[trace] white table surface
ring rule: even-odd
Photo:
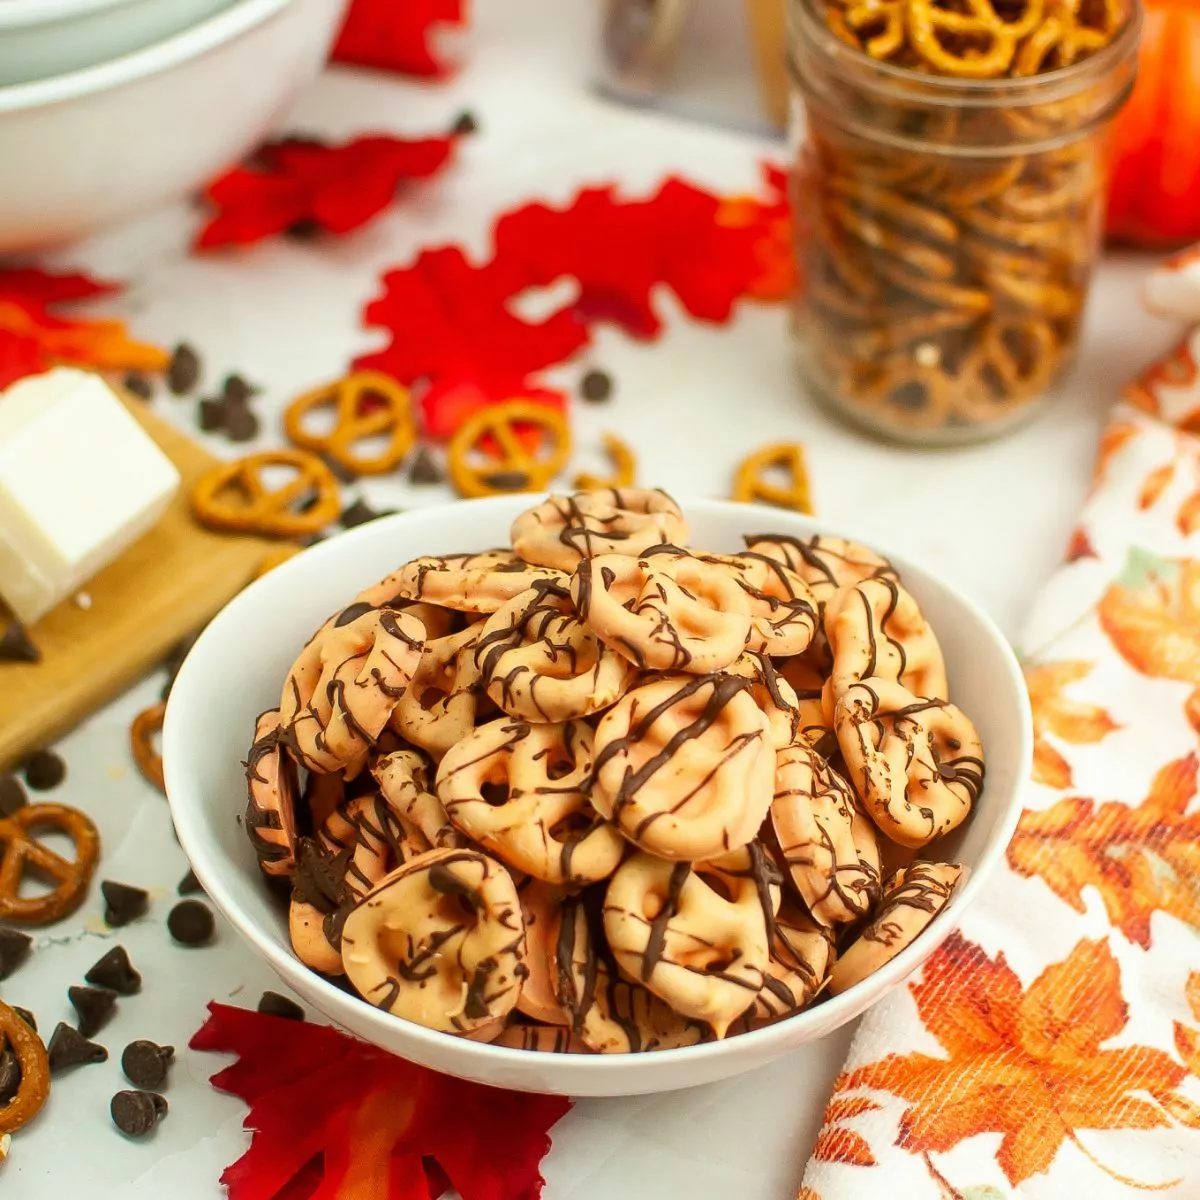
[[[649,190],[670,170],[726,193],[755,187],[761,159],[782,154],[778,144],[611,106],[589,92],[592,4],[586,0],[510,0],[478,8],[472,32],[460,41],[465,68],[446,85],[423,86],[343,71],[329,72],[303,99],[283,128],[340,137],[368,128],[417,133],[448,126],[464,107],[477,113],[482,131],[464,144],[458,164],[357,237],[312,247],[278,240],[249,252],[196,258],[185,251],[197,214],[182,204],[51,259],[130,281],[128,295],[111,307],[130,319],[136,333],[169,345],[184,337],[202,350],[209,385],[235,369],[267,389],[257,405],[274,441],[277,411],[297,392],[343,371],[351,355],[373,343],[357,321],[382,269],[407,263],[419,248],[454,241],[482,254],[492,215],[534,197],[563,202],[582,184],[616,180],[633,195]],[[1098,433],[1118,386],[1172,338],[1174,329],[1141,313],[1137,299],[1145,261],[1110,258],[1098,275],[1080,367],[1052,409],[1035,423],[1001,442],[953,452],[921,453],[879,446],[831,421],[802,395],[790,371],[781,309],[745,305],[727,328],[691,324],[666,296],[667,332],[657,344],[639,344],[604,328],[586,359],[550,376],[568,386],[592,363],[612,372],[618,387],[611,405],[575,407],[576,445],[596,451],[600,432],[618,427],[641,455],[640,477],[683,495],[724,495],[738,458],[767,440],[800,439],[808,446],[819,512],[932,565],[979,600],[1014,638],[1037,589],[1059,560],[1088,481]],[[273,979],[223,923],[216,947],[192,952],[171,945],[162,924],[186,864],[170,833],[166,805],[136,774],[126,750],[128,722],[162,685],[156,676],[92,719],[62,743],[70,777],[54,798],[84,806],[100,823],[106,846],[100,876],[152,887],[152,916],[119,932],[105,930],[97,894],[77,917],[38,936],[35,956],[0,989],[5,1001],[33,1008],[45,1033],[71,1015],[65,991],[111,943],[124,943],[147,984],[98,1038],[114,1052],[108,1064],[80,1069],[56,1082],[47,1113],[18,1137],[0,1177],[2,1195],[39,1200],[86,1194],[100,1200],[213,1200],[220,1171],[243,1150],[242,1104],[206,1085],[219,1059],[182,1050],[211,998],[252,1006]],[[659,1097],[584,1101],[558,1126],[545,1168],[548,1200],[663,1200],[783,1200],[793,1194],[851,1030],[734,1082]],[[108,1123],[107,1100],[121,1085],[119,1050],[137,1036],[180,1047],[168,1093],[172,1112],[149,1143],[128,1143]],[[367,480],[360,490],[374,505],[413,506],[448,499],[443,488],[410,489],[403,481]],[[155,410],[195,431],[191,405],[163,395]],[[208,440],[218,454],[240,452],[217,437]]]

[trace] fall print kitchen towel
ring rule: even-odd
[[[1104,435],[1093,488],[1063,567],[1041,595],[1021,645],[1036,727],[1034,772],[1017,832],[986,896],[908,985],[866,1014],[833,1090],[799,1200],[1117,1200],[1142,1192],[1183,1200],[1200,1200],[1200,802],[1197,798],[1200,715],[1200,326],[1128,388]],[[1158,309],[1200,322],[1200,251],[1157,272],[1147,298]]]

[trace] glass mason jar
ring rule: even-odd
[[[970,78],[924,72],[874,58],[830,29],[819,0],[787,0],[794,138],[799,144],[792,182],[801,286],[793,319],[801,374],[818,398],[862,427],[890,438],[918,444],[952,444],[1005,432],[1035,412],[1072,362],[1104,220],[1106,130],[1132,89],[1140,15],[1123,12],[1110,40],[1090,57],[1051,71],[1053,41],[1035,45],[1032,72],[1022,77]],[[860,0],[858,12],[910,7],[908,28],[938,0]],[[957,64],[981,63],[990,43],[984,35]],[[965,23],[974,5],[938,10]],[[871,37],[896,34],[883,17]],[[1049,13],[1039,0],[1027,0],[1028,9]]]

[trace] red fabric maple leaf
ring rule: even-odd
[[[431,28],[438,23],[460,25],[464,22],[463,0],[354,0],[332,52],[332,61],[426,77],[437,77],[447,74],[446,66],[436,56],[431,45]]]
[[[62,364],[109,370],[161,370],[167,365],[168,355],[162,348],[130,339],[123,321],[63,316],[49,310],[62,304],[85,300],[120,291],[119,285],[97,281],[79,273],[55,274],[36,268],[0,269],[0,388],[26,375],[41,372]]]
[[[238,1061],[211,1077],[214,1086],[243,1098],[251,1108],[243,1124],[254,1133],[249,1150],[221,1176],[231,1200],[434,1200],[453,1186],[464,1200],[537,1200],[543,1188],[539,1166],[550,1146],[548,1131],[572,1106],[566,1098],[506,1092],[440,1075],[321,1025],[300,1023],[212,1002],[209,1019],[191,1040],[191,1048],[235,1053]]]
[[[454,137],[434,137],[410,141],[389,135],[370,135],[336,146],[309,139],[289,138],[262,146],[250,163],[234,167],[208,185],[203,196],[217,211],[197,235],[197,249],[251,244],[293,228],[311,226],[339,236],[360,228],[391,205],[403,181],[431,178],[450,160],[454,145]]]

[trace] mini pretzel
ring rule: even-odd
[[[557,928],[551,965],[560,1002],[571,1019],[571,1028],[595,1053],[634,1053],[677,1048],[699,1043],[705,1035],[704,1025],[675,1011],[648,989],[623,975],[604,940],[601,913],[589,907],[586,897],[579,896],[564,901]]]
[[[295,811],[298,792],[298,782],[295,764],[281,745],[279,733],[280,714],[278,709],[265,711],[257,719],[254,739],[244,764],[247,783],[247,803],[243,825],[253,846],[261,869],[268,876],[289,877],[296,866],[295,856],[297,836]]]
[[[872,677],[849,687],[838,698],[835,713],[836,734],[850,778],[869,815],[884,834],[902,846],[921,847],[957,827],[968,816],[982,788],[984,769],[982,745],[972,724],[960,710],[940,700],[919,698],[894,681]]]
[[[424,644],[424,629],[419,621],[402,610],[370,609],[357,616],[354,606],[341,615],[352,619],[325,627],[308,644],[287,675],[280,706],[281,739],[297,760],[311,771],[340,771],[359,762],[387,723],[401,695],[416,671]]]
[[[751,870],[752,850],[744,848],[723,859],[738,873],[723,872],[717,864],[670,863],[642,852],[623,862],[607,886],[604,905],[604,928],[614,956],[625,973],[668,1002],[675,1011],[709,1024],[720,1039],[735,1019],[746,1011],[762,988],[769,959],[768,924],[779,904],[779,892],[765,872],[765,858],[754,848],[764,868],[763,879],[755,879]],[[713,890],[704,874],[718,881],[722,890]],[[763,893],[768,894],[768,912],[764,913]]]
[[[898,230],[872,209],[870,215],[839,197],[827,195],[823,202],[825,216],[838,226],[850,237],[856,239],[878,255],[891,257],[909,268],[935,280],[950,280],[957,271],[954,257],[942,249],[925,244]]]
[[[773,656],[786,657],[802,653],[808,648],[819,626],[818,604],[809,587],[799,575],[769,555],[748,551],[734,556],[703,556],[704,560],[722,564],[730,571],[749,601],[752,631],[748,645],[751,651],[763,651]]]
[[[455,1033],[470,1033],[512,1012],[524,977],[525,933],[517,891],[506,869],[484,854],[467,849],[438,849],[419,855],[385,877],[347,916],[342,933],[342,955],[345,972],[361,996],[380,1009],[430,1028]]]
[[[611,706],[626,692],[637,672],[631,664],[597,637],[576,615],[568,589],[549,581],[539,581],[528,591],[514,598],[485,621],[471,648],[476,674],[493,702],[507,714],[537,722],[559,722],[583,717]]]
[[[383,797],[395,812],[417,827],[433,848],[460,847],[465,840],[451,822],[434,789],[434,765],[417,750],[395,751],[376,760],[371,769]]]
[[[347,797],[347,781],[342,773],[327,773],[309,772],[304,787],[302,798],[302,809],[309,813],[312,828],[319,830],[332,813]]]
[[[377,371],[357,371],[342,379],[303,394],[292,402],[284,411],[284,429],[287,436],[296,446],[322,454],[356,475],[384,474],[394,469],[414,446],[417,432],[409,391],[391,377]],[[307,419],[315,410],[334,408],[334,425],[327,434],[314,434],[308,428]],[[377,454],[367,455],[356,449],[361,443],[386,438],[385,446]]]
[[[792,742],[802,741],[817,751],[824,759],[837,753],[837,743],[832,724],[832,714],[826,714],[824,700],[826,678],[804,657],[795,657],[785,660],[779,670],[780,676],[791,687],[797,703],[797,732]]]
[[[882,904],[856,941],[849,946],[834,965],[829,978],[829,991],[836,996],[858,983],[888,962],[914,941],[944,907],[956,889],[967,878],[967,867],[957,864],[918,862],[897,871],[885,888]]]
[[[999,319],[987,325],[974,366],[976,387],[960,389],[954,401],[955,410],[969,421],[988,421],[1007,410],[1033,399],[1049,385],[1060,363],[1057,340],[1049,322],[1031,318],[1026,320]]]
[[[468,736],[474,727],[480,698],[481,681],[473,653],[482,628],[478,624],[453,634],[427,641],[410,684],[398,701],[391,719],[391,727],[409,742],[439,759],[457,742]]]
[[[825,630],[834,659],[830,687],[834,700],[852,684],[872,676],[896,681],[917,695],[934,699],[948,699],[948,683],[940,644],[913,597],[894,580],[869,579],[843,589],[825,606]],[[826,706],[832,712],[832,702]]]
[[[47,803],[23,806],[8,817],[0,820],[0,919],[35,925],[45,925],[68,915],[82,903],[99,858],[100,840],[97,828],[84,813],[64,805]],[[66,834],[75,846],[75,859],[65,859],[34,836],[39,829]],[[21,896],[21,886],[26,873],[54,884],[50,891],[36,896]]]
[[[766,446],[752,453],[737,468],[733,490],[733,500],[745,503],[759,502],[811,514],[813,510],[810,485],[803,447],[800,443],[779,443]],[[767,477],[774,470],[782,470],[788,481],[783,485],[775,484]]]
[[[629,488],[636,484],[637,460],[633,451],[625,441],[611,433],[604,433],[602,440],[605,451],[612,463],[613,475],[606,478],[583,472],[576,474],[573,483],[578,490]]]
[[[0,1135],[9,1135],[24,1127],[39,1113],[49,1095],[51,1086],[50,1068],[47,1052],[39,1036],[16,1010],[0,1001],[0,1050],[6,1045],[16,1057],[20,1073],[20,1083],[16,1092],[0,1110]]]
[[[680,670],[697,674],[720,670],[737,659],[750,641],[751,623],[748,598],[728,570],[671,546],[651,549],[638,558],[611,553],[580,561],[571,580],[571,593],[580,616],[601,638],[641,670]]]
[[[529,1051],[556,1053],[591,1053],[590,1047],[571,1030],[560,1026],[513,1024],[506,1027],[500,1035],[492,1040],[493,1045]]]
[[[528,972],[517,1001],[517,1010],[533,1019],[553,1025],[569,1025],[570,1017],[558,1000],[551,964],[553,946],[559,931],[558,924],[565,893],[537,879],[530,879],[518,888],[526,933],[526,952],[524,962]]]
[[[771,809],[772,821],[791,880],[814,919],[826,926],[851,922],[870,912],[880,895],[880,857],[874,827],[857,802],[849,783],[805,743],[780,751],[777,758],[776,790]]]
[[[451,820],[463,832],[516,868],[550,883],[580,885],[607,878],[620,862],[625,846],[619,832],[598,816],[591,803],[593,733],[581,720],[557,724],[534,724],[506,716],[482,726],[450,750],[439,765],[437,791]]]
[[[735,1032],[747,1032],[792,1015],[808,1007],[827,983],[836,954],[830,931],[817,923],[798,906],[788,902],[783,905],[772,923],[769,958],[762,987],[753,1004],[735,1024]]]
[[[952,246],[959,238],[959,227],[957,222],[934,207],[907,196],[895,189],[860,177],[855,163],[854,174],[833,173],[822,182],[825,187],[873,213],[878,213],[891,222],[903,225],[931,240]]]
[[[258,453],[215,466],[197,480],[192,493],[192,508],[200,523],[220,530],[293,538],[315,533],[338,517],[340,509],[337,482],[330,468],[318,457],[305,451],[285,449]],[[268,489],[263,477],[266,470],[277,467],[291,468],[296,474],[289,481],[276,489]]]
[[[409,600],[422,601],[469,613],[491,613],[542,579],[565,583],[567,578],[561,571],[530,564],[508,549],[496,549],[480,553],[421,557],[407,564],[389,578],[394,581],[398,595]]]
[[[451,481],[462,496],[475,497],[512,492],[544,490],[567,463],[571,449],[570,433],[564,414],[556,409],[528,400],[512,400],[482,408],[466,420],[453,435],[448,446],[447,466]],[[536,437],[534,449],[528,450],[521,432]],[[493,440],[499,454],[488,454],[483,447]]]
[[[732,675],[665,678],[634,689],[603,716],[596,732],[593,802],[602,815],[615,821],[625,836],[646,851],[666,859],[691,861],[716,857],[747,844],[755,836],[768,811],[774,789],[775,756],[768,719],[753,701],[750,680]]]
[[[751,680],[750,693],[755,703],[767,718],[771,744],[777,750],[790,745],[801,735],[801,712],[799,699],[791,685],[776,669],[771,659],[766,653],[748,651],[724,672]]]
[[[161,732],[166,706],[165,700],[137,714],[130,727],[130,747],[137,767],[145,779],[165,794],[165,782],[161,755],[154,740]]]
[[[681,544],[688,538],[688,528],[678,504],[663,490],[627,487],[578,492],[572,495],[554,495],[517,517],[510,532],[515,552],[527,562],[572,572],[581,559],[607,554],[639,555],[652,547],[666,543]]]
[[[909,45],[935,73],[967,79],[988,79],[1004,75],[1014,60],[1018,37],[1012,27],[998,19],[988,0],[964,0],[965,13],[939,7],[935,0],[907,0],[906,9]],[[954,38],[968,38],[968,49],[956,50]],[[971,45],[972,41],[985,43],[982,52]]]
[[[844,539],[818,535],[805,539],[773,534],[748,535],[745,540],[749,552],[762,555],[777,561],[794,572],[807,583],[818,603],[823,606],[838,589],[874,578],[898,579],[896,569],[888,560],[862,545]]]

